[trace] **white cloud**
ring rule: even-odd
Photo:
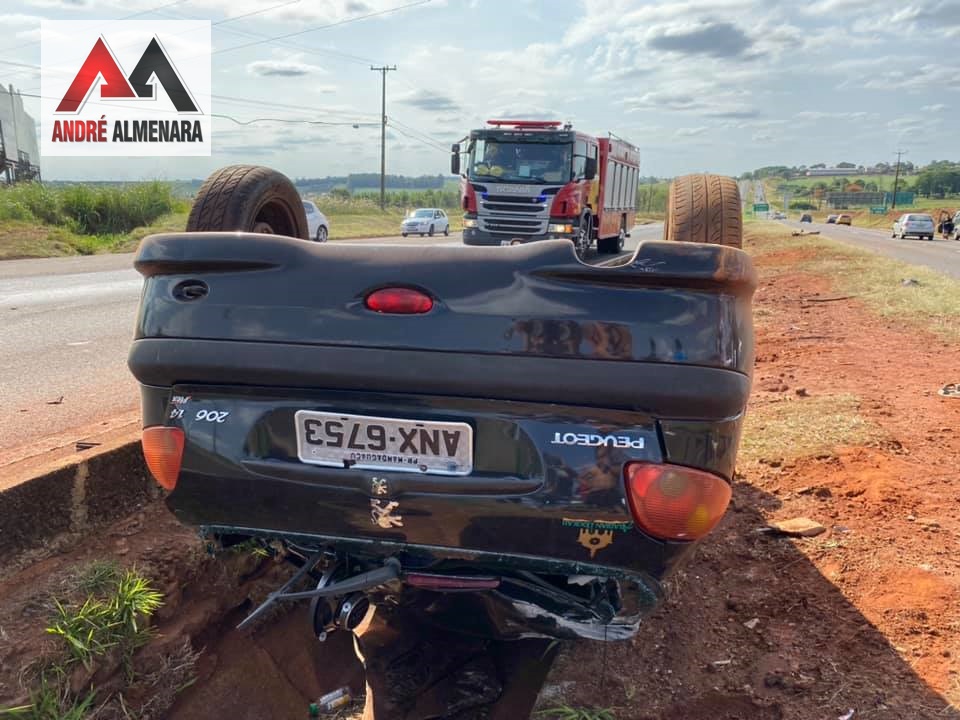
[[[678,128],[675,132],[676,137],[692,137],[700,135],[708,131],[710,128],[703,126],[698,127]]]
[[[248,63],[246,67],[248,74],[265,77],[295,77],[313,74],[327,74],[326,70],[318,66],[307,63],[302,60],[302,54],[269,60],[261,60]]]

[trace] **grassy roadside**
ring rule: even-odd
[[[909,330],[928,331],[949,340],[960,339],[960,282],[929,269],[897,261],[819,236],[792,237],[791,230],[777,223],[754,221],[745,224],[745,247],[754,258],[761,261],[760,277],[775,275],[788,268],[777,265],[776,256],[790,254],[784,261],[790,271],[798,271],[829,279],[835,296],[857,298],[869,310],[883,317],[895,319]],[[850,393],[801,399],[786,396],[752,401],[746,420],[740,455],[741,463],[749,464],[766,460],[786,461],[831,452],[840,447],[864,444],[881,438],[881,430],[859,414],[860,398]],[[762,297],[755,309],[759,328],[776,321],[762,305]],[[905,278],[917,280],[920,285],[902,285]]]
[[[791,268],[829,278],[837,294],[853,296],[861,300],[868,308],[882,316],[895,319],[910,327],[931,331],[948,340],[960,339],[960,282],[931,269],[898,261],[820,236],[792,237],[789,229],[774,223],[758,221],[746,225],[745,243],[751,254],[757,257],[788,250],[805,251],[804,256],[808,258],[791,263]],[[902,281],[909,278],[918,281],[919,285],[903,285]]]

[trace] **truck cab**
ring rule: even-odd
[[[608,236],[618,237],[625,222],[601,232],[602,211],[610,192],[604,182],[604,150],[610,148],[609,141],[578,132],[557,121],[513,121],[491,120],[488,127],[471,131],[470,135],[452,148],[451,171],[461,176],[461,204],[464,211],[463,242],[468,245],[509,245],[549,239],[568,239],[574,243],[581,258],[594,242]],[[617,204],[633,206],[628,197],[629,172],[616,169],[610,172],[610,183],[617,181]],[[637,161],[631,171],[635,197]]]

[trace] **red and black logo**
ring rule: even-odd
[[[155,100],[155,85],[148,81],[154,76],[162,86],[176,109],[180,113],[199,113],[200,111],[176,69],[156,37],[152,39],[130,75],[126,76],[102,37],[96,42],[56,109],[56,113],[78,113],[86,102],[99,75],[103,80],[100,86],[100,97],[106,99],[122,99]]]

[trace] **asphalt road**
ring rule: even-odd
[[[137,387],[126,366],[142,279],[132,268],[132,254],[0,261],[0,408],[0,467],[91,437],[92,430],[114,424],[121,415],[132,423],[139,409]],[[458,233],[446,238],[380,238],[343,241],[370,244],[388,243],[409,245],[428,244],[458,246],[462,243]],[[637,226],[628,241],[626,257],[641,239],[660,239],[662,225]],[[611,262],[611,257],[592,255],[590,262]]]
[[[926,266],[956,278],[960,279],[960,242],[944,240],[938,236],[933,241],[919,240],[911,238],[903,240],[892,238],[889,231],[867,228],[819,223],[801,223],[793,221],[783,222],[791,227],[820,231],[821,236],[844,242],[858,247],[870,250],[907,263]]]

